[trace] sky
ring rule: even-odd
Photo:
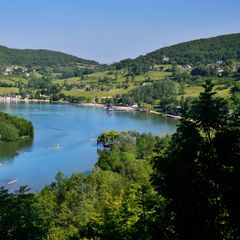
[[[82,58],[95,60],[101,63],[112,63],[127,58],[133,58],[147,53],[165,46],[190,40],[215,36],[225,34],[240,32],[240,0],[0,0],[0,44],[12,48],[50,49],[65,52]]]

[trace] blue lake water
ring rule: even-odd
[[[158,116],[135,112],[113,112],[110,114],[103,109],[91,107],[82,107],[70,105],[52,104],[36,103],[38,104],[14,103],[9,104],[0,103],[0,111],[6,112],[20,116],[32,121],[35,133],[33,141],[25,141],[17,143],[0,144],[0,186],[6,186],[12,190],[16,189],[22,185],[27,185],[34,191],[40,190],[43,186],[51,183],[58,171],[62,171],[65,175],[69,176],[75,172],[88,172],[92,169],[97,160],[97,150],[96,139],[103,131],[112,130],[119,130],[123,131],[134,130],[141,133],[146,132],[150,132],[156,135],[163,135],[175,133],[177,122],[174,120],[162,118]],[[7,183],[16,179],[17,181],[11,185]]]

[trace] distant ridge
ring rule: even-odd
[[[18,65],[25,66],[29,65],[34,66],[47,66],[51,67],[58,66],[64,67],[65,66],[69,66],[73,64],[93,65],[97,65],[99,64],[95,61],[87,60],[61,52],[42,49],[35,50],[31,49],[14,49],[3,46],[0,46],[0,64],[3,65]]]
[[[154,64],[168,63],[187,64],[204,64],[211,63],[222,60],[240,59],[240,33],[236,33],[234,34],[222,35],[215,37],[201,39],[189,41],[158,49],[145,55],[141,55],[134,59],[125,59],[113,64],[115,66],[119,69],[135,64],[142,64],[146,66],[150,66]],[[98,65],[99,63],[95,61],[83,59],[75,56],[57,51],[54,51],[42,49],[15,49],[6,47],[0,45],[0,65],[44,66],[52,67],[57,66],[66,67],[74,64],[91,65]]]
[[[240,59],[240,33],[233,33],[235,34],[222,35],[215,37],[201,39],[189,41],[158,49],[145,55],[142,55],[134,59],[126,59],[119,62],[115,64],[118,68],[126,67],[129,65],[136,63],[149,64],[147,65],[163,63],[165,62],[181,64],[193,64],[210,63],[218,61],[216,60],[221,60]]]

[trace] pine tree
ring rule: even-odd
[[[205,91],[200,94],[199,99],[193,103],[192,108],[185,114],[176,134],[173,135],[170,145],[164,150],[159,151],[153,160],[154,172],[152,176],[152,181],[159,195],[166,199],[165,214],[162,218],[162,213],[158,212],[157,217],[156,228],[163,237],[163,239],[191,239],[195,240],[210,239],[239,239],[238,225],[240,227],[240,209],[239,205],[240,199],[237,194],[240,196],[240,191],[236,184],[240,179],[240,141],[239,112],[229,115],[226,102],[222,99],[214,97],[213,84],[209,80],[203,85]]]

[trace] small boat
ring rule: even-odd
[[[9,185],[17,182],[17,179],[15,179],[7,183]]]
[[[60,144],[55,144],[51,146],[47,149],[52,149],[52,150],[56,149],[60,149],[61,148]]]

